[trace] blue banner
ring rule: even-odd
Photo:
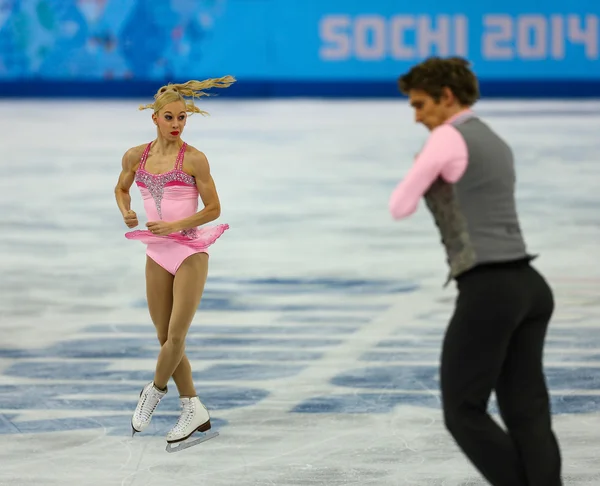
[[[430,55],[468,57],[481,81],[578,80],[583,82],[600,79],[600,2],[596,0],[545,0],[506,0],[493,6],[477,0],[450,3],[440,0],[422,0],[418,2],[400,2],[393,0],[179,0],[0,0],[0,84],[42,80],[78,82],[128,81],[145,82],[210,77],[231,74],[248,82],[392,82],[413,64]]]
[[[371,0],[367,2],[348,2],[340,0],[318,2],[286,1],[278,3],[280,10],[287,9],[293,2],[295,14],[284,25],[278,24],[278,57],[283,63],[282,73],[296,77],[355,78],[359,79],[388,78],[396,75],[421,59],[431,55],[468,57],[473,63],[474,68],[482,78],[600,78],[599,46],[600,18],[600,1],[584,0],[569,2],[556,0],[543,2],[507,0],[491,8],[489,3],[471,0],[451,3],[444,1],[395,2],[384,0]],[[313,5],[313,9],[302,6],[307,3]],[[275,17],[284,16],[283,12],[277,12]]]

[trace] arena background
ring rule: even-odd
[[[146,95],[157,83],[234,74],[241,82],[226,96],[392,96],[396,94],[395,78],[412,64],[429,55],[460,55],[471,59],[486,96],[596,96],[600,93],[599,32],[600,9],[594,0],[561,1],[507,0],[493,5],[471,0],[452,4],[438,0],[425,0],[420,2],[319,0],[0,0],[0,84],[2,95],[57,96],[119,96]]]

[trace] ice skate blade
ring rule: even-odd
[[[166,450],[168,453],[172,453],[181,451],[189,448],[199,444],[213,438],[218,436],[220,434],[216,432],[209,432],[205,433],[198,437],[194,438],[189,438],[185,441],[178,442],[174,443],[167,443]]]

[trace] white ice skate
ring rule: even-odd
[[[210,416],[207,409],[197,396],[190,398],[180,398],[182,412],[176,424],[167,434],[167,444],[166,451],[170,453],[180,451],[188,448],[215,437],[219,435],[218,432],[206,432],[211,429]],[[202,435],[189,441],[186,440],[196,431],[202,432]]]
[[[142,389],[138,403],[131,420],[132,432],[132,437],[137,432],[142,432],[150,423],[153,414],[160,401],[166,394],[168,390],[162,391],[155,387],[153,382],[150,382]]]

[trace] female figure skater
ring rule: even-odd
[[[431,134],[407,175],[394,190],[389,202],[392,216],[396,219],[409,217],[416,209],[422,195],[441,234],[450,270],[449,280],[455,279],[458,290],[456,306],[443,341],[440,376],[444,419],[446,427],[464,453],[490,484],[498,486],[561,486],[561,457],[557,440],[552,430],[549,397],[542,364],[545,336],[554,307],[552,292],[544,277],[529,264],[533,258],[527,253],[515,203],[515,171],[512,151],[509,146],[469,109],[479,97],[478,81],[465,60],[456,58],[442,59],[433,57],[424,61],[399,78],[399,90],[408,95],[417,122],[424,124]],[[507,433],[487,414],[487,405],[493,389],[496,393],[498,407],[506,427]]]
[[[202,296],[208,269],[208,247],[214,243],[228,227],[225,223],[210,227],[202,226],[218,218],[220,214],[220,203],[206,156],[198,150],[182,141],[181,136],[186,124],[188,113],[206,113],[194,106],[193,97],[208,95],[203,90],[215,87],[222,88],[230,86],[236,79],[228,77],[162,86],[155,95],[155,102],[139,109],[153,109],[152,119],[157,128],[157,137],[153,142],[128,149],[122,158],[122,168],[115,190],[116,201],[127,227],[133,228],[138,225],[137,215],[131,208],[130,188],[135,180],[142,196],[148,221],[146,230],[139,230],[126,233],[126,238],[138,240],[146,244],[146,288],[149,313],[154,324],[161,347],[156,364],[154,379],[143,388],[131,422],[133,433],[143,431],[150,423],[154,410],[167,392],[167,383],[172,376],[179,393],[182,411],[178,421],[166,436],[168,444],[185,441],[196,430],[203,432],[211,428],[209,413],[197,396],[193,383],[190,363],[185,354],[185,338]],[[204,207],[198,212],[199,195]],[[193,98],[186,102],[185,96]]]

